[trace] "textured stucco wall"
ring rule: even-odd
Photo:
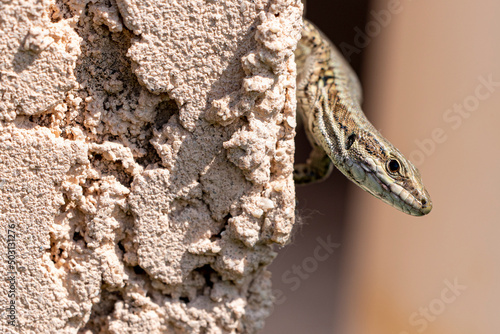
[[[272,246],[288,243],[294,219],[294,187],[292,179],[295,125],[295,67],[292,52],[300,36],[302,4],[292,0],[258,1],[52,1],[14,1],[0,3],[0,257],[0,269],[6,278],[0,281],[0,333],[252,333],[261,328],[272,307],[270,274],[265,268],[275,256]]]

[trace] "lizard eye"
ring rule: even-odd
[[[387,170],[391,173],[397,173],[400,169],[400,164],[397,160],[393,159],[391,159],[387,164]]]

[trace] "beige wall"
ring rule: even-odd
[[[434,202],[434,208],[429,216],[421,218],[408,217],[379,202],[363,192],[353,189],[348,216],[351,226],[347,246],[349,268],[344,278],[342,305],[346,316],[338,333],[402,334],[425,333],[454,334],[477,333],[492,334],[500,332],[500,220],[498,210],[500,206],[500,136],[500,2],[493,0],[467,1],[463,0],[413,1],[403,1],[400,13],[393,15],[390,23],[373,41],[367,50],[365,68],[365,107],[384,134],[418,165]],[[376,11],[387,8],[387,0],[379,0]],[[491,79],[497,85],[483,84]],[[458,110],[465,105],[462,116]]]

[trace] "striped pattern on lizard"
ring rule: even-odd
[[[422,182],[420,174],[416,167],[408,160],[386,139],[381,135],[367,119],[361,108],[362,94],[360,85],[356,75],[347,62],[329,40],[311,23],[304,19],[302,37],[295,52],[297,68],[297,92],[298,110],[303,121],[307,135],[313,148],[307,163],[296,165],[294,175],[295,184],[301,184],[323,180],[332,172],[333,165],[352,181],[366,191],[392,206],[410,215],[421,216],[429,213],[432,208],[432,203],[429,195]]]

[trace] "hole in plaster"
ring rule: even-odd
[[[133,267],[134,272],[138,275],[142,275],[146,274],[146,272],[141,266],[137,265]]]
[[[179,112],[177,105],[174,100],[169,99],[167,100],[162,102],[157,105],[156,110],[156,117],[154,123],[155,129],[159,130],[163,127],[164,123],[165,125],[173,115]]]
[[[125,253],[126,251],[124,246],[121,240],[120,242],[119,240],[118,245],[119,249],[123,252]]]
[[[219,240],[222,238],[222,235],[226,229],[227,224],[229,219],[233,217],[232,216],[231,214],[227,214],[223,219],[224,223],[224,225],[220,231],[216,234],[215,234],[210,237],[210,241],[214,241]]]
[[[81,232],[74,232],[73,236],[73,240],[77,242],[81,240],[84,240],[83,236],[79,233]]]
[[[210,237],[210,241],[215,242],[213,241],[220,240],[222,236],[222,234],[226,229],[226,225],[224,225],[224,226],[219,233],[215,234]]]
[[[212,274],[218,275],[216,271],[208,264],[196,269],[197,272],[202,275],[205,281],[205,286],[211,289],[213,288],[213,282],[211,279]]]

